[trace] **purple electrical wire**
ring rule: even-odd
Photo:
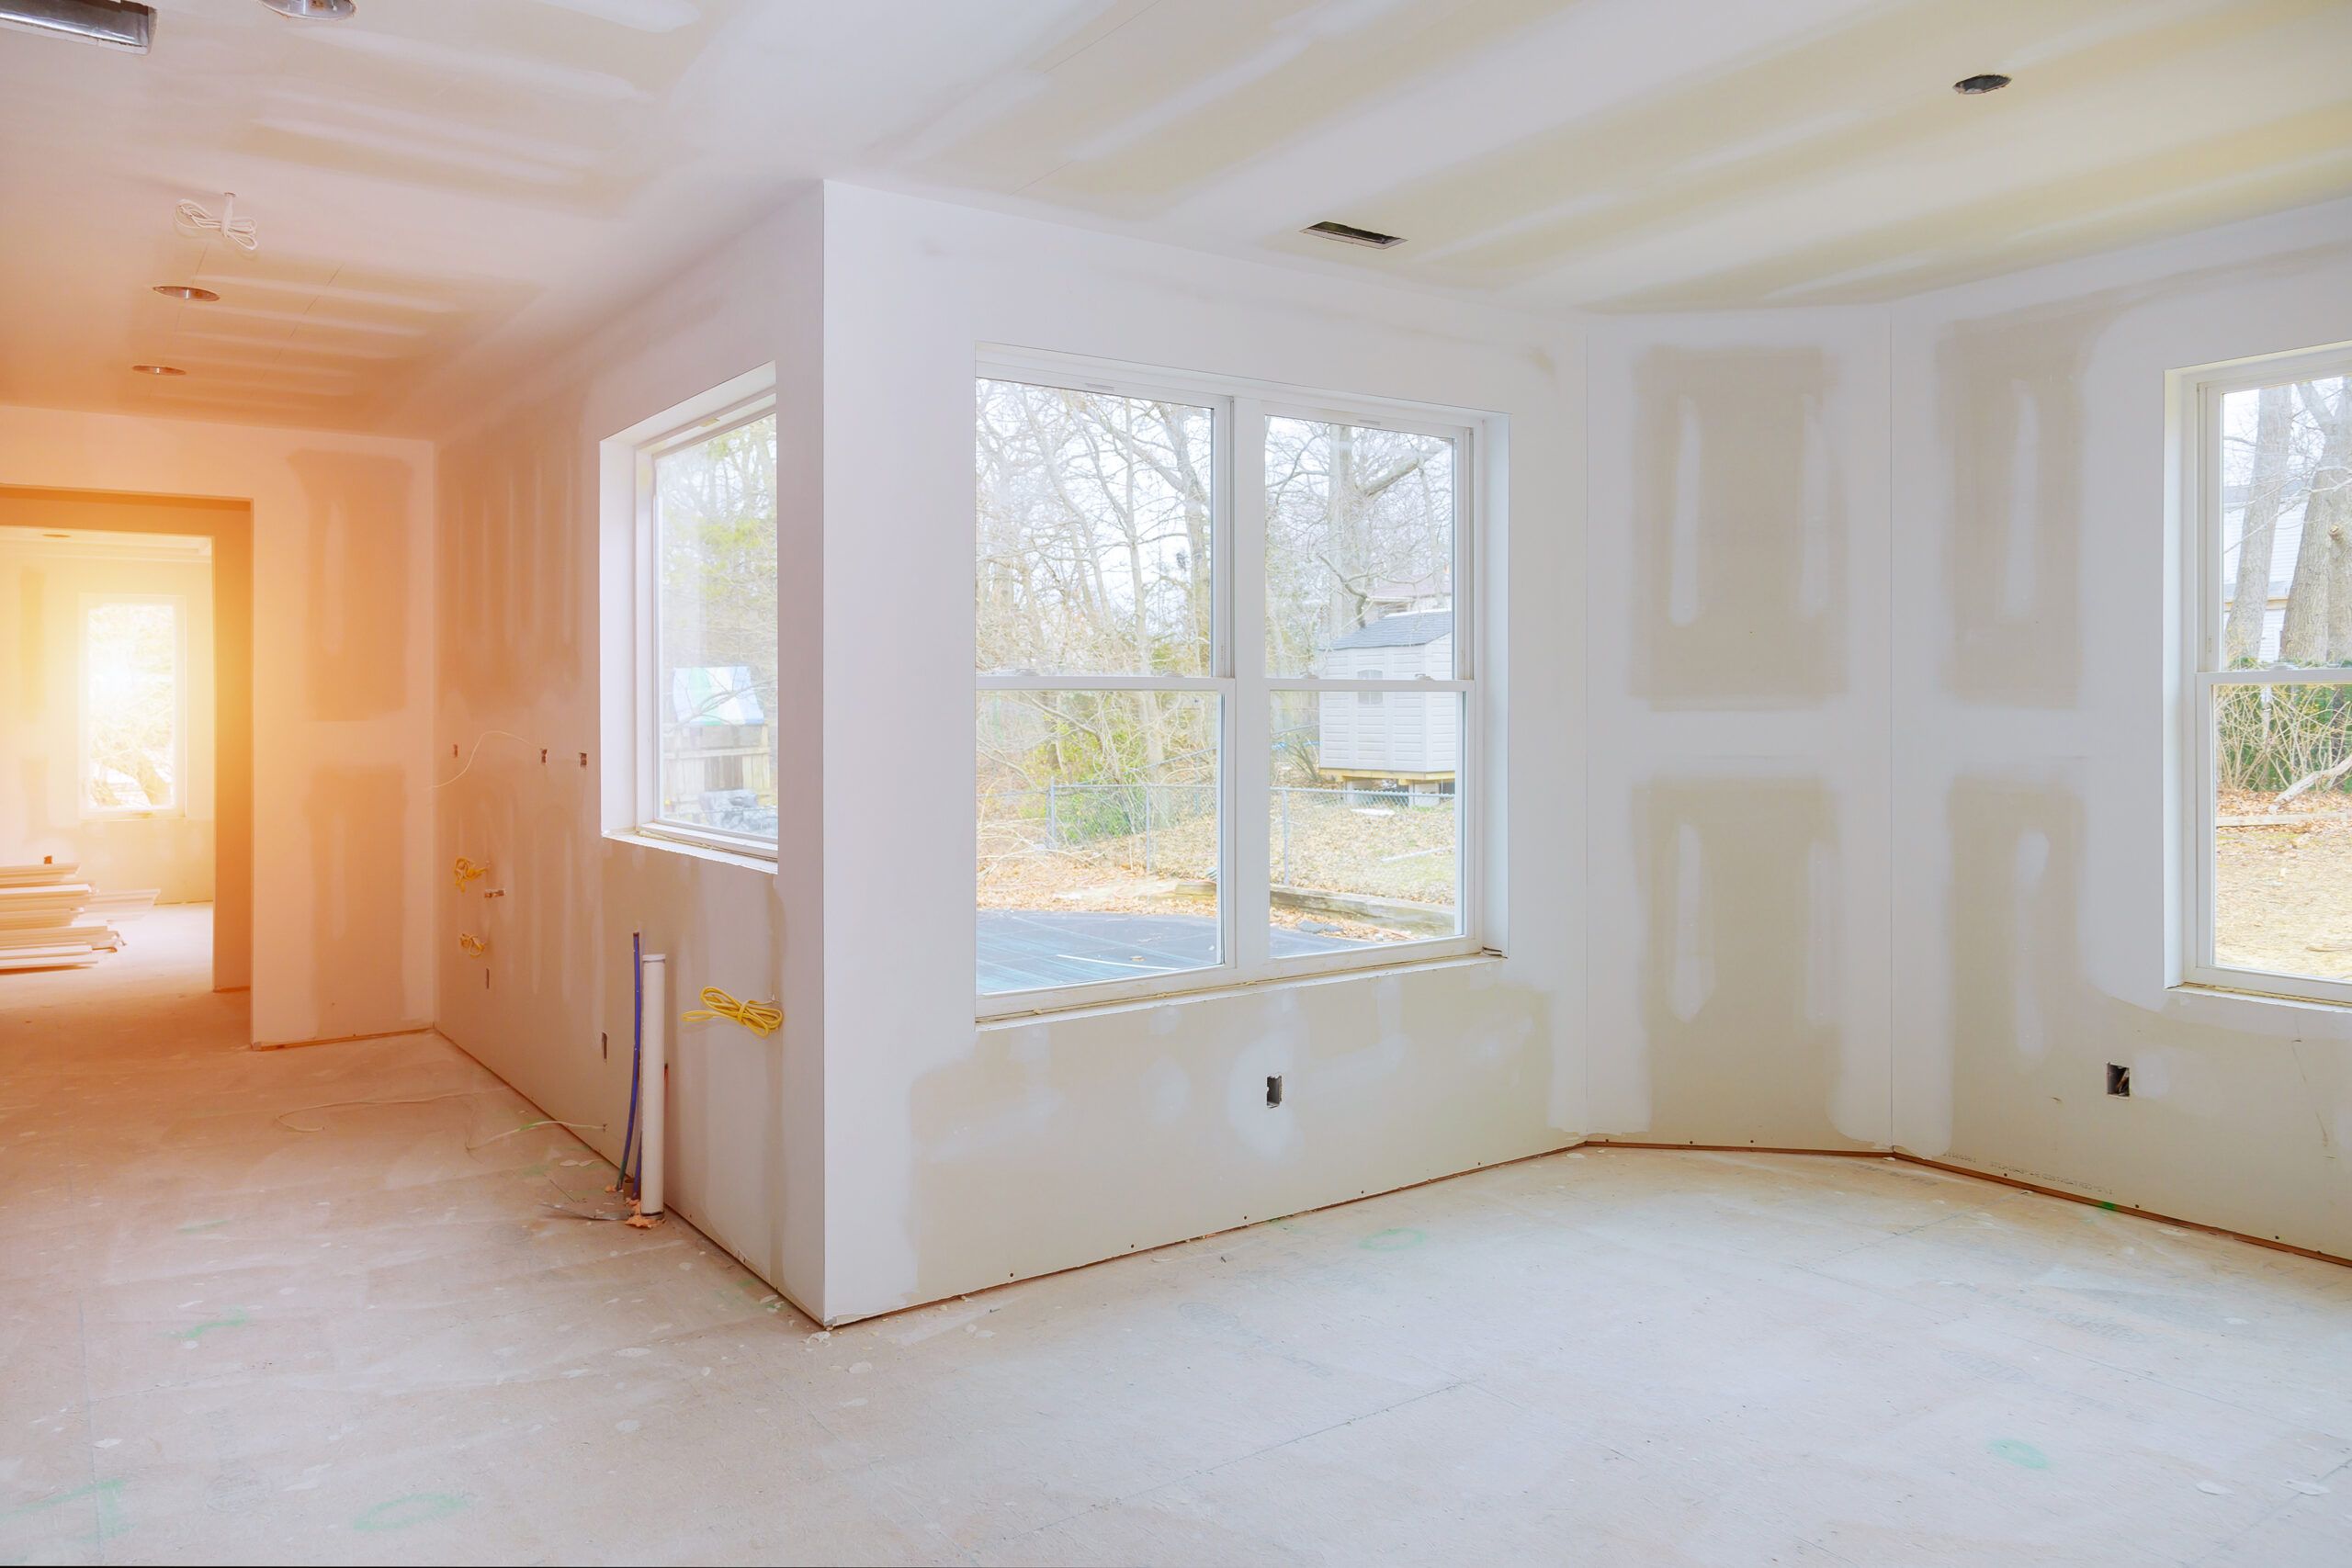
[[[641,932],[632,931],[633,1005],[633,1030],[630,1101],[625,1130],[624,1146],[617,1170],[617,1180],[624,1194],[631,1179],[628,1167],[631,1150],[636,1141],[639,1084],[641,1074],[642,1010]],[[637,1152],[641,1175],[642,1150],[640,1146]]]

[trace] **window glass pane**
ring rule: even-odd
[[[177,807],[180,707],[180,630],[175,603],[107,603],[90,606],[85,630],[86,715],[84,801],[96,809],[169,809]]]
[[[1268,672],[1278,677],[1361,678],[1367,668],[1401,678],[1453,675],[1454,452],[1448,438],[1278,417],[1266,422],[1266,603]]]
[[[777,683],[776,423],[773,414],[655,458],[654,479],[660,578],[656,674],[661,768],[661,820],[774,840],[777,830],[777,732],[774,716]]]
[[[1219,698],[1202,693],[1027,691],[980,693],[978,701],[978,987],[982,994],[1098,983],[1214,966],[1221,961],[1217,887],[1220,845],[1218,791]]]
[[[2352,592],[2352,380],[2338,377],[2229,393],[2222,400],[2219,459],[2222,514],[2219,591],[2222,611],[2222,667],[2243,668],[2280,663],[2307,667],[2352,663],[2352,612],[2344,602]]]
[[[1213,414],[1207,407],[983,378],[978,383],[976,450],[978,484],[977,669],[983,673],[1208,674],[1214,612],[1212,586]]]
[[[2214,963],[2219,966],[2352,982],[2352,684],[2215,687],[2216,766],[2213,924]]]
[[[1272,699],[1273,789],[1270,808],[1271,956],[1281,958],[1374,944],[1459,935],[1459,770],[1462,700],[1457,693],[1285,692]]]

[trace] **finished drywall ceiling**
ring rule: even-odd
[[[917,106],[946,100],[974,68],[1060,7],[1030,0],[988,5],[751,0],[363,0],[348,21],[291,21],[254,0],[159,0],[152,51],[137,56],[48,36],[0,30],[0,402],[332,429],[437,434],[539,358],[773,209],[792,181],[833,172]],[[175,231],[175,204],[191,199],[218,213],[226,191],[257,227],[256,253]],[[219,303],[182,303],[150,292],[154,284],[194,284],[220,294]],[[176,366],[185,377],[138,376],[139,363]]]
[[[47,38],[0,32],[0,197],[13,236],[0,260],[0,401],[431,433],[773,206],[789,181],[821,176],[898,187],[1236,254],[1354,270],[1535,308],[1672,309],[1867,301],[2352,193],[2352,6],[2342,0],[366,0],[348,22],[289,22],[252,0],[161,0],[153,51],[138,57]],[[173,232],[172,204],[233,191],[262,232],[257,255]],[[1327,218],[1405,236],[1392,251],[1338,245],[1297,231]],[[147,292],[157,282],[197,282],[223,295],[217,306],[177,304]],[[1989,70],[2017,78],[2005,92],[1963,99],[1951,83]],[[137,362],[182,365],[186,378],[133,378]]]

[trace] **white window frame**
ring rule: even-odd
[[[634,751],[635,834],[774,863],[778,853],[776,840],[671,820],[662,816],[660,625],[661,560],[655,463],[660,457],[752,423],[777,412],[773,366],[729,382],[615,439],[629,447],[634,513],[635,671],[631,735]]]
[[[188,697],[188,619],[185,596],[173,594],[86,592],[81,595],[77,649],[80,669],[75,794],[81,820],[168,818],[187,815]],[[92,612],[106,605],[166,604],[174,609],[174,696],[173,800],[163,807],[105,807],[90,800],[93,661],[90,656],[90,627]]]
[[[2352,1006],[2352,983],[2217,964],[2214,959],[2217,735],[2214,695],[2222,686],[2352,685],[2352,668],[2272,666],[2242,671],[2221,668],[2222,582],[2220,579],[2223,517],[2221,446],[2222,400],[2231,393],[2294,382],[2352,375],[2352,343],[2229,363],[2178,373],[2179,392],[2176,400],[2184,560],[2180,579],[2190,602],[2182,607],[2181,787],[2186,796],[2180,886],[2189,903],[2181,919],[2182,948],[2177,967],[2180,983],[2188,987]]]
[[[977,1014],[983,1021],[1449,959],[1487,952],[1484,846],[1491,830],[1479,671],[1487,621],[1477,611],[1477,569],[1486,519],[1479,479],[1488,437],[1487,418],[1475,412],[1375,398],[1342,397],[1241,379],[1131,367],[1072,356],[998,350],[980,355],[974,382],[1001,380],[1205,407],[1212,414],[1212,658],[1206,676],[976,674],[977,694],[1021,690],[1199,692],[1219,697],[1219,963],[1199,968],[1102,982],[976,995]],[[1266,802],[1272,798],[1271,709],[1276,693],[1351,692],[1456,693],[1461,711],[1455,789],[1458,935],[1376,943],[1359,950],[1276,959],[1270,955],[1271,847]],[[1290,418],[1430,435],[1453,441],[1453,679],[1351,680],[1272,676],[1266,670],[1264,576],[1266,420]]]

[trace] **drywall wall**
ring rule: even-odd
[[[2167,989],[2178,867],[2172,749],[2182,741],[2176,687],[2179,556],[2167,529],[2166,373],[2177,368],[2352,340],[2352,203],[1918,299],[1892,310],[1893,550],[1894,1142],[1914,1152],[2352,1258],[2352,1015],[2339,1010]],[[2108,1062],[2132,1066],[2131,1099],[2104,1094]]]
[[[1580,343],[1575,331],[1532,318],[849,187],[825,187],[821,994],[826,1142],[824,1317],[863,1315],[1560,1145],[1582,1130],[1580,844]],[[1487,411],[1507,424],[1509,461],[1481,570],[1493,594],[1487,716],[1502,747],[1510,871],[1494,936],[1509,958],[1245,990],[1168,1003],[975,1026],[971,976],[975,835],[968,770],[973,632],[972,378],[980,346],[998,345]],[[1285,1076],[1283,1107],[1266,1108],[1264,1078]]]
[[[441,459],[435,768],[463,774],[439,795],[440,1018],[455,1038],[613,1155],[625,1106],[628,931],[673,954],[673,987],[781,993],[787,1030],[765,1044],[718,1024],[680,1032],[672,1079],[674,1204],[818,1316],[836,1322],[1607,1133],[1677,1141],[1905,1149],[2341,1251],[2344,1111],[2341,1015],[2165,990],[2164,370],[2340,336],[2340,208],[1889,308],[1548,322],[850,187],[816,186],[480,416]],[[970,723],[969,391],[977,356],[995,346],[1451,404],[1499,415],[1510,455],[1487,587],[1508,583],[1487,670],[1505,754],[1500,958],[976,1025],[965,971],[973,842],[958,738]],[[605,517],[602,439],[767,360],[783,367],[786,804],[778,874],[613,835],[627,782],[628,536]],[[2067,1077],[2129,1049],[2143,1090],[2126,1111],[2077,1098]],[[456,853],[492,863],[491,888],[461,893],[445,874]],[[459,930],[488,940],[482,961],[457,956]],[[1270,1072],[1288,1080],[1282,1112],[1262,1104]]]
[[[1887,1146],[2352,1257],[2352,1018],[2340,1010],[2170,989],[2177,891],[2177,542],[2167,536],[2167,371],[2352,339],[2352,205],[2340,204],[1879,308],[1603,320],[1589,328],[1592,1132],[1660,1141],[1816,1147]],[[2104,1094],[2108,1062],[2133,1067],[2131,1100]]]
[[[0,853],[14,862],[49,857],[79,863],[83,876],[106,891],[155,888],[162,903],[209,902],[214,891],[215,787],[212,575],[209,558],[140,558],[87,546],[0,540],[0,604],[7,606],[16,634],[0,639]],[[166,597],[177,601],[183,638],[181,766],[175,808],[150,816],[84,816],[79,790],[84,699],[85,600],[111,596]]]
[[[817,1201],[823,1181],[816,991],[787,977],[786,927],[815,954],[820,864],[813,744],[786,744],[782,763],[784,875],[742,860],[606,834],[633,826],[634,479],[625,460],[607,496],[602,441],[769,362],[778,366],[782,660],[787,671],[810,669],[818,616],[818,197],[813,186],[490,406],[469,409],[440,451],[435,504],[438,629],[434,680],[435,823],[430,867],[441,1030],[611,1159],[618,1159],[628,1106],[632,1044],[631,932],[669,959],[674,1016],[707,985],[787,1004],[786,1032],[763,1041],[729,1023],[688,1025],[673,1017],[667,1122],[669,1205],[813,1312],[820,1298],[824,1261]],[[489,865],[487,875],[460,888],[452,873],[458,856]],[[791,710],[786,693],[786,735],[814,738],[816,722]],[[479,957],[460,951],[461,933],[486,944]]]
[[[971,379],[981,344],[1012,344],[1503,413],[1515,456],[1487,571],[1576,602],[1576,338],[1523,319],[854,189],[813,186],[454,434],[439,455],[435,762],[440,1027],[611,1157],[628,1106],[630,931],[669,955],[675,1009],[706,984],[783,1001],[785,1032],[763,1042],[729,1024],[673,1024],[671,1203],[812,1314],[836,1322],[1572,1142],[1583,1098],[1573,884],[1532,875],[1503,890],[1512,957],[979,1028],[971,992]],[[628,837],[628,761],[632,532],[625,472],[600,484],[598,443],[766,360],[778,366],[784,810],[776,873]],[[1580,694],[1572,616],[1496,615],[1491,717],[1499,734],[1521,691],[1546,715],[1573,714]],[[1580,769],[1562,725],[1504,734],[1509,789],[1542,802],[1512,833],[1545,866],[1573,861]],[[492,870],[461,891],[447,868],[461,854]],[[1282,1112],[1262,1104],[1270,1072],[1291,1085]],[[488,943],[479,959],[458,951],[460,931]]]
[[[1887,1137],[1887,689],[1885,335],[1868,311],[1597,320],[1589,326],[1590,536],[1586,619],[1591,687],[1589,874],[1593,1130],[1634,1138],[1805,1147],[1879,1145]]]
[[[248,854],[223,850],[215,874],[226,904],[230,878],[251,862],[251,1027],[256,1043],[293,1043],[428,1026],[432,1019],[428,846],[431,446],[424,443],[0,405],[0,485],[89,494],[61,499],[85,508],[79,525],[154,532],[187,531],[159,519],[175,509],[141,496],[235,500],[231,553],[215,554],[215,575],[242,571],[251,585],[252,840]],[[29,522],[61,497],[0,497],[6,522]],[[224,722],[220,749],[235,743]]]

